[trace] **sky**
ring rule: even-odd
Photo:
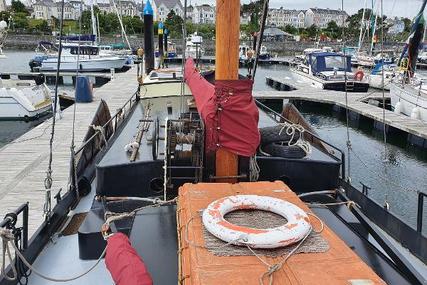
[[[422,3],[422,0],[383,0],[383,6],[384,14],[388,16],[393,16],[406,17],[412,19],[418,12]],[[270,0],[270,7],[277,8],[282,7],[286,9],[306,9],[315,7],[336,9],[341,8],[342,0]],[[350,15],[356,12],[364,6],[365,0],[344,0],[344,9]],[[188,6],[191,1],[191,4],[215,4],[216,0],[187,0]],[[379,6],[380,0],[373,0],[376,5]],[[249,3],[251,0],[242,0],[241,3]],[[371,0],[368,0],[369,6],[371,6]]]

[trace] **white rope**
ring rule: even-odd
[[[54,278],[41,273],[36,269],[28,261],[17,247],[14,242],[14,237],[10,230],[6,229],[0,229],[0,237],[2,238],[3,246],[3,263],[1,273],[7,280],[12,281],[17,280],[17,271],[14,262],[12,261],[10,252],[9,245],[12,245],[13,249],[14,249],[17,256],[24,264],[30,270],[35,274],[40,277],[46,280],[54,282],[68,282],[76,280],[86,275],[92,271],[100,262],[104,256],[106,252],[106,247],[100,256],[97,260],[95,264],[93,265],[87,270],[75,276],[67,278]],[[13,277],[8,276],[5,272],[5,254],[7,253],[10,260],[10,265],[13,272]]]
[[[312,151],[311,146],[306,140],[305,142],[304,136],[305,128],[298,124],[293,124],[286,122],[284,122],[279,124],[283,126],[282,127],[279,132],[279,136],[281,135],[284,130],[286,135],[290,136],[290,138],[288,142],[288,146],[296,146],[300,147],[308,156]],[[298,131],[299,135],[299,136],[296,142],[293,143],[295,136]]]
[[[105,146],[107,146],[107,141],[104,128],[101,126],[93,125],[89,125],[89,127],[91,127],[96,133],[96,131],[100,132],[103,139],[105,143]]]
[[[260,168],[257,162],[257,158],[255,154],[253,157],[250,157],[249,166],[250,171],[250,175],[249,177],[251,182],[256,181],[258,181],[260,172]]]
[[[112,222],[126,218],[135,216],[138,212],[146,208],[150,208],[159,206],[167,204],[175,203],[177,200],[177,198],[171,199],[173,200],[164,201],[160,199],[147,199],[141,198],[141,202],[142,201],[152,202],[154,205],[143,206],[135,209],[133,211],[120,213],[120,214],[108,211],[105,212],[104,217],[105,221],[104,225],[105,225],[109,226]]]
[[[268,270],[261,275],[259,279],[259,283],[260,285],[264,285],[264,280],[267,276],[269,280],[269,285],[273,285],[274,278],[273,274],[280,269],[281,269],[288,259],[298,250],[308,237],[313,231],[319,234],[324,230],[324,224],[322,220],[314,214],[310,212],[307,212],[307,214],[316,218],[320,223],[321,227],[319,231],[314,231],[312,227],[311,226],[310,230],[298,244],[287,254],[285,258],[284,258],[279,262],[272,265],[267,262],[258,255],[251,247],[247,245],[247,247],[252,253],[256,257],[265,265],[268,267]]]
[[[9,245],[9,241],[13,241],[14,240],[14,236],[11,232],[10,230],[5,230],[7,229],[0,228],[0,235],[2,238],[2,249],[3,247],[2,256],[2,260],[1,275],[2,277],[3,275],[6,280],[13,281],[17,279],[18,274],[13,262],[13,259],[10,250]],[[6,254],[9,260],[9,264],[11,265],[12,272],[12,276],[7,275],[5,270],[6,264]]]

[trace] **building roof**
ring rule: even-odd
[[[315,7],[317,8],[310,8],[309,10],[313,11],[315,13],[322,14],[326,14],[343,15],[348,15],[345,11],[341,10],[339,10],[319,8]]]
[[[195,6],[195,8],[199,10],[210,11],[214,10],[215,8],[207,4],[202,4],[204,5]]]
[[[294,36],[290,34],[285,32],[278,28],[273,26],[270,27],[266,28],[264,31],[264,36],[270,36],[274,37],[279,36]]]
[[[38,0],[40,1],[36,1],[33,5],[34,7],[34,5],[49,6],[53,6],[56,4],[51,0]]]
[[[158,8],[161,4],[162,4],[166,6],[169,9],[173,9],[177,4],[182,10],[183,8],[183,7],[180,0],[152,0]]]

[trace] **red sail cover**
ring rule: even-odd
[[[195,99],[198,111],[201,115],[205,124],[206,138],[206,147],[208,151],[213,151],[221,147],[241,156],[251,156],[255,154],[260,141],[260,136],[258,128],[259,113],[252,96],[253,80],[232,80],[216,81],[214,86],[203,78],[196,68],[193,59],[189,58],[186,62],[185,71],[185,80],[189,87]]]
[[[105,261],[107,268],[110,272],[113,279],[116,285],[151,285],[154,283],[143,262],[134,248],[132,247],[128,238],[124,233],[116,233],[108,239]]]

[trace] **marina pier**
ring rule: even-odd
[[[427,148],[427,125],[421,121],[388,110],[384,110],[385,114],[383,114],[383,109],[368,103],[370,99],[380,103],[383,100],[381,91],[364,93],[347,92],[347,100],[344,92],[319,89],[312,87],[307,84],[302,84],[285,78],[277,77],[266,77],[266,84],[280,91],[258,91],[253,95],[257,99],[280,99],[301,100],[334,105],[334,110],[339,112],[342,110],[349,109],[349,120],[360,120],[361,116],[370,119],[375,128],[383,131],[383,124],[386,123],[386,133],[401,133],[407,136],[408,142],[422,148]],[[390,100],[389,95],[385,93],[385,101]]]
[[[49,157],[49,143],[52,125],[52,118],[51,118],[0,149],[0,184],[0,213],[7,213],[13,211],[23,203],[29,202],[28,234],[30,238],[44,221],[43,210],[45,199],[45,187],[44,183]],[[90,103],[76,103],[75,142],[76,147],[80,147],[87,132],[101,100],[106,101],[112,115],[127,102],[132,95],[137,91],[137,80],[136,68],[132,68],[126,72],[117,74],[114,80],[94,90],[94,100]],[[53,180],[52,189],[52,208],[56,202],[54,197],[60,189],[62,194],[66,194],[69,177],[70,159],[71,129],[73,118],[73,107],[71,106],[62,112],[62,118],[56,120],[53,154],[52,176]]]

